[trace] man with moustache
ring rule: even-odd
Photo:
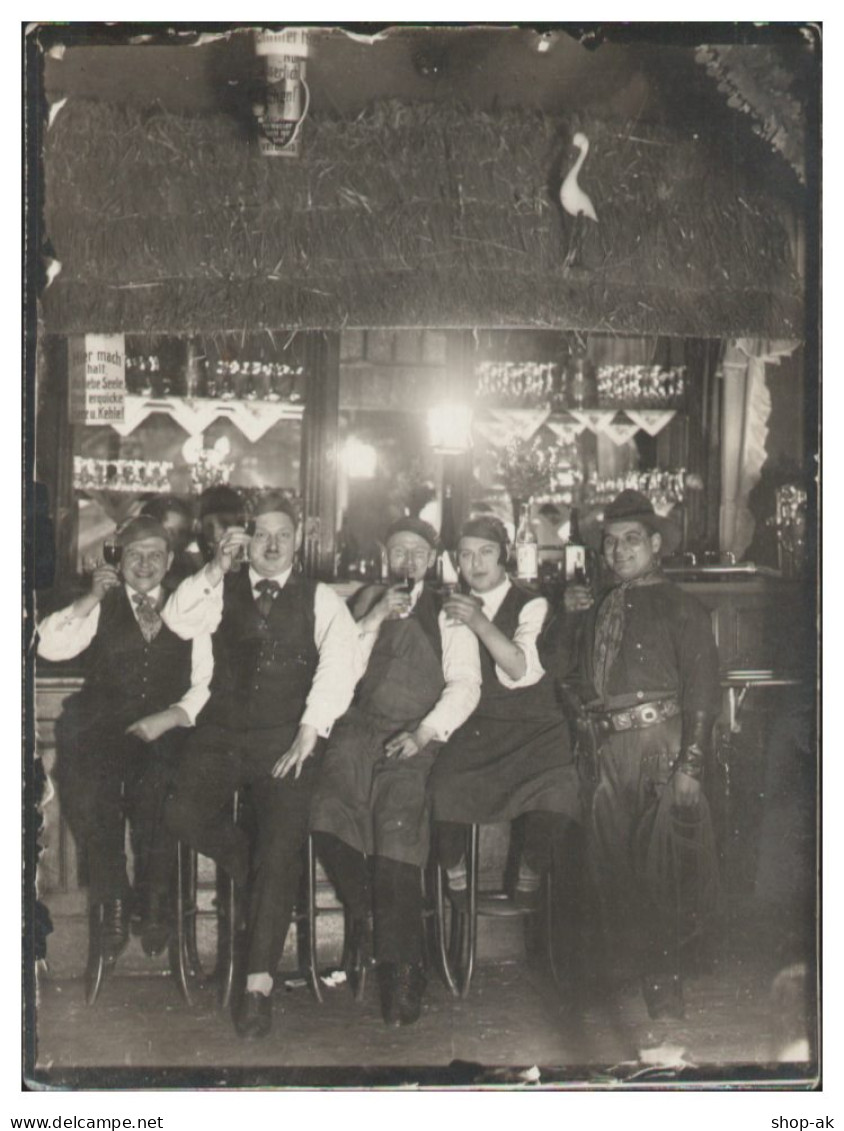
[[[167,621],[177,634],[213,633],[214,666],[211,697],[182,764],[167,809],[167,821],[178,836],[223,866],[239,886],[249,885],[245,990],[234,1012],[238,1035],[251,1039],[266,1037],[272,1026],[271,992],[295,903],[312,794],[318,779],[325,737],[349,704],[359,671],[357,633],[347,608],[328,586],[297,575],[293,560],[302,540],[302,528],[287,498],[272,491],[255,506],[250,533],[236,525],[221,531],[211,560],[198,575],[183,582],[168,605]],[[250,860],[248,834],[232,821],[231,802],[234,791],[249,785],[257,821],[257,840]],[[244,552],[248,554],[248,566],[237,567]]]
[[[373,913],[377,967],[384,1021],[393,1026],[413,1024],[420,1015],[425,978],[422,960],[422,870],[428,858],[430,811],[425,787],[438,750],[473,711],[480,695],[480,670],[476,638],[464,625],[448,620],[425,576],[436,560],[437,535],[429,524],[415,517],[404,517],[393,522],[385,537],[391,584],[365,588],[354,605],[365,668],[353,705],[334,729],[326,754],[322,778],[315,794],[312,821],[318,851],[349,917],[349,972],[360,979],[372,952],[368,916]]]

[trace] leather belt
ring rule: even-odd
[[[599,711],[589,711],[589,717],[596,725],[600,733],[622,732],[647,728],[659,724],[668,719],[679,715],[681,710],[679,703],[674,699],[664,699],[619,709]]]

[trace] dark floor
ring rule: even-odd
[[[467,1083],[483,1081],[536,1081],[536,1072],[520,1077],[519,1072],[539,1065],[539,1081],[587,1080],[599,1084],[616,1080],[770,1078],[798,1081],[813,1074],[805,1026],[800,1025],[806,971],[794,966],[775,986],[758,964],[734,958],[687,982],[685,1021],[651,1021],[635,988],[599,1005],[575,1009],[541,974],[527,969],[524,961],[481,964],[467,1001],[454,1000],[437,978],[432,976],[421,1020],[414,1027],[390,1030],[381,1022],[374,979],[358,1005],[345,986],[327,987],[321,1007],[304,986],[276,993],[275,1028],[268,1040],[249,1044],[236,1037],[229,1017],[219,1011],[213,989],[202,991],[193,1009],[184,1005],[169,977],[114,974],[94,1007],[85,1007],[81,979],[38,979],[36,1078],[48,1083],[110,1086],[155,1084],[145,1069],[169,1069],[168,1082],[188,1084],[192,1073],[203,1084],[241,1083],[266,1084],[314,1080],[342,1084],[387,1082],[383,1069],[394,1068],[396,1079],[429,1083]],[[75,1070],[100,1069],[93,1077]]]

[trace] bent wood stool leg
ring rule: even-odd
[[[89,913],[89,950],[84,979],[85,983],[85,998],[87,1006],[92,1006],[96,1001],[104,981],[106,965],[102,950],[102,928],[104,913],[104,908],[101,903],[94,906]]]
[[[473,824],[470,831],[468,851],[467,870],[468,889],[467,938],[465,952],[465,963],[460,982],[460,996],[465,999],[468,995],[474,970],[477,942],[479,844],[479,824]]]
[[[316,929],[318,912],[316,904],[316,854],[314,848],[313,834],[309,834],[307,840],[307,861],[306,865],[307,885],[307,905],[306,909],[308,941],[307,953],[308,977],[313,994],[319,1003],[323,1004],[323,994],[317,966],[318,957],[317,948],[317,933]]]
[[[237,948],[239,900],[235,882],[229,874],[218,868],[217,873],[218,878],[217,887],[222,894],[222,905],[220,909],[224,929],[219,933],[218,971],[220,978],[219,1007],[224,1010],[229,1008],[233,991]],[[240,792],[236,790],[232,802],[232,815],[235,823],[239,821],[241,810],[241,801]]]
[[[434,925],[437,957],[441,973],[449,991],[455,997],[459,996],[458,988],[452,972],[452,964],[449,957],[449,950],[446,943],[446,905],[444,872],[442,867],[438,861],[435,867],[435,910]],[[454,927],[456,914],[452,908],[450,913],[452,929]]]

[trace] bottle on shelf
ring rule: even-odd
[[[572,507],[570,517],[569,537],[564,548],[564,579],[566,584],[591,586],[594,570],[594,556],[583,540],[580,530],[578,507]]]
[[[533,501],[531,497],[525,506],[521,516],[515,538],[516,562],[516,572],[519,579],[528,582],[536,582],[538,578],[538,539],[532,523],[532,513]]]
[[[440,542],[446,550],[456,549],[458,532],[454,509],[453,488],[450,483],[445,483],[443,491],[442,514],[440,526]]]

